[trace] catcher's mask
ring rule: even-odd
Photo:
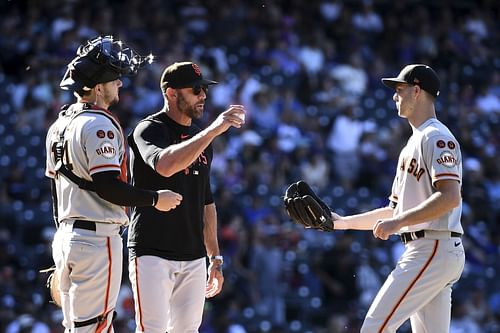
[[[78,48],[76,57],[68,64],[66,72],[59,86],[64,90],[74,91],[78,93],[91,90],[97,84],[113,81],[123,76],[132,76],[136,74],[138,70],[146,64],[152,63],[153,59],[153,55],[143,56],[139,55],[131,48],[123,42],[119,40],[115,40],[112,36],[100,36],[88,41],[86,45],[82,45]]]

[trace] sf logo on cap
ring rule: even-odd
[[[195,72],[197,76],[201,76],[201,70],[198,65],[193,63],[192,65],[193,69]]]

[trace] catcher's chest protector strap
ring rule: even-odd
[[[68,106],[68,105],[63,106],[63,112],[70,118],[63,130],[60,133],[58,142],[55,148],[56,167],[56,171],[62,174],[71,181],[76,184],[82,189],[95,192],[95,187],[93,183],[74,174],[64,163],[64,155],[65,151],[64,146],[64,135],[71,122],[78,116],[84,113],[90,113],[99,114],[104,116],[111,120],[112,124],[121,132],[121,128],[118,122],[112,117],[101,110],[92,109],[92,105],[88,103],[84,103],[82,109],[77,109],[73,107],[73,105]]]

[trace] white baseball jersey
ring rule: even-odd
[[[94,192],[80,189],[77,185],[59,173],[56,176],[56,160],[54,150],[60,138],[60,133],[67,126],[64,136],[64,164],[77,176],[86,180],[92,181],[91,175],[98,172],[107,171],[119,171],[122,179],[126,182],[125,141],[119,122],[111,120],[112,114],[103,109],[95,109],[87,110],[73,118],[70,111],[79,112],[85,107],[83,103],[72,104],[68,110],[69,115],[60,115],[58,119],[50,128],[47,135],[46,144],[47,151],[53,154],[47,154],[46,169],[46,176],[55,179],[57,196],[58,212],[58,220],[62,221],[66,219],[82,219],[109,223],[128,224],[128,219],[124,207],[109,202],[101,198]]]
[[[437,119],[431,118],[413,130],[413,134],[401,152],[399,157],[397,173],[393,183],[391,195],[389,199],[397,204],[394,214],[397,215],[420,204],[431,196],[435,191],[435,183],[440,180],[449,179],[455,180],[461,183],[462,179],[462,158],[458,142],[448,128]],[[462,209],[462,203],[448,213],[437,219],[402,228],[400,232],[410,232],[424,230],[452,231],[463,234],[460,218]]]

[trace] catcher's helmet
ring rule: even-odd
[[[154,56],[150,55],[145,57],[141,56],[120,40],[116,40],[111,36],[100,36],[88,41],[86,45],[82,45],[78,48],[76,57],[68,64],[66,72],[60,84],[61,89],[79,92],[87,91],[94,87],[97,83],[103,83],[115,80],[123,76],[133,76],[144,64],[152,62]]]

